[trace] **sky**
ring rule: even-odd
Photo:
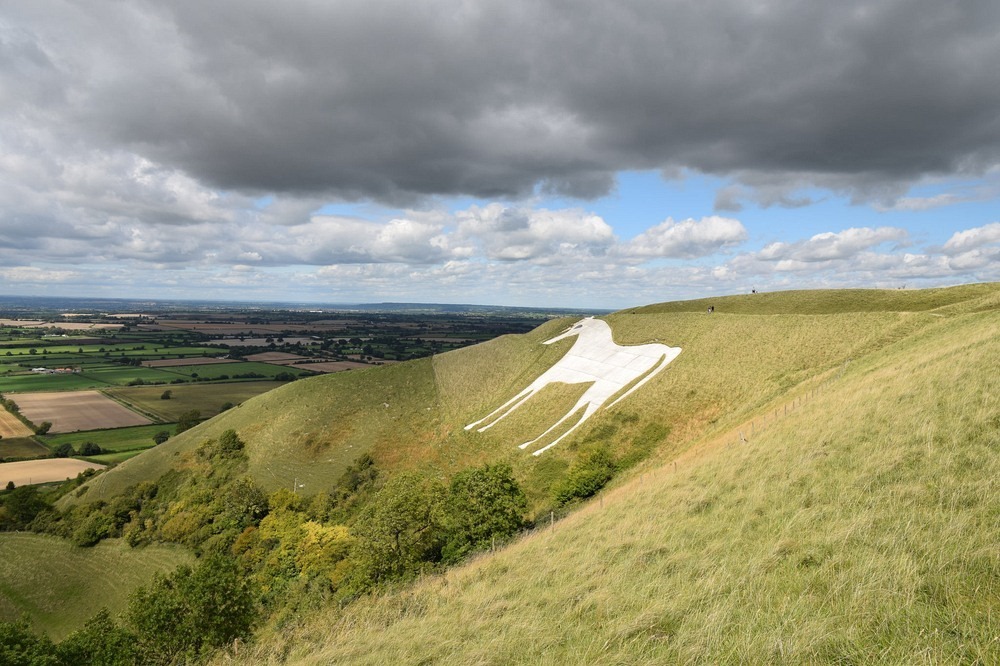
[[[338,303],[391,301],[606,308],[752,291],[844,287],[917,288],[1000,280],[1000,6],[995,0],[882,0],[877,2],[792,0],[405,0],[214,0],[5,0],[0,5],[0,294]]]

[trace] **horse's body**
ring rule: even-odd
[[[467,431],[485,423],[478,431],[485,431],[513,412],[549,383],[593,383],[574,406],[558,421],[538,437],[519,446],[524,449],[537,443],[583,408],[583,416],[565,432],[550,443],[532,453],[537,456],[566,437],[597,411],[602,405],[629,385],[634,384],[608,406],[615,405],[662,371],[682,350],[657,343],[631,346],[620,346],[613,342],[610,326],[602,320],[587,317],[559,335],[543,343],[550,344],[571,336],[579,336],[566,355],[513,398],[485,417],[465,427]]]

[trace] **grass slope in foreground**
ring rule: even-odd
[[[757,430],[748,444],[737,444],[733,428],[697,438],[678,464],[649,469],[548,529],[541,529],[504,550],[394,592],[321,613],[299,627],[271,631],[253,651],[240,653],[239,663],[328,664],[433,663],[437,664],[630,663],[1000,663],[1000,488],[1000,373],[1000,315],[994,299],[992,309],[981,311],[982,302],[918,326],[906,324],[897,341],[871,348],[816,388],[815,396]],[[781,401],[746,416],[758,422]]]
[[[128,595],[139,586],[149,583],[156,572],[168,573],[181,564],[190,564],[194,559],[183,547],[160,545],[133,550],[119,540],[104,541],[92,548],[78,548],[66,540],[50,536],[27,533],[0,533],[0,621],[14,621],[27,613],[36,629],[43,631],[55,640],[61,640],[105,606],[114,616],[126,606]]]

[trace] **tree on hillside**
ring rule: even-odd
[[[202,658],[215,649],[232,642],[235,638],[248,636],[257,614],[253,593],[249,584],[240,573],[234,561],[221,555],[207,555],[196,568],[181,566],[169,576],[157,575],[149,588],[140,588],[131,595],[126,615],[128,625],[137,635],[146,657],[146,663],[184,663]]]
[[[41,513],[49,509],[49,504],[39,495],[37,487],[33,485],[25,485],[11,490],[2,497],[2,510],[0,510],[0,530],[8,530],[23,529]]]
[[[362,513],[355,525],[357,540],[353,553],[356,564],[355,583],[361,588],[414,574],[426,564],[440,559],[440,551],[444,535],[445,511],[445,488],[438,482],[413,473],[406,473],[388,481]]]
[[[36,636],[31,630],[27,620],[23,619],[17,622],[0,622],[0,664],[43,666],[59,666],[62,662],[55,654],[55,648],[50,639],[44,636]]]
[[[527,502],[526,496],[514,478],[511,466],[507,464],[497,464],[464,471],[455,476],[450,486],[447,503],[448,539],[444,551],[444,560],[453,562],[472,552],[490,547],[495,539],[506,540],[523,528]]]
[[[201,414],[199,410],[189,410],[181,414],[175,429],[175,435],[190,429],[197,425],[201,419]]]

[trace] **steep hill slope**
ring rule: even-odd
[[[239,663],[433,663],[437,664],[584,663],[1000,663],[1000,389],[1000,315],[996,285],[913,295],[935,307],[858,312],[838,306],[832,314],[728,314],[722,305],[713,316],[651,308],[609,317],[621,342],[659,337],[686,349],[671,368],[626,406],[645,420],[669,419],[677,424],[660,453],[664,466],[649,466],[550,528],[547,524],[506,549],[395,592],[319,613],[301,626],[270,631],[254,649],[240,653]],[[602,429],[619,439],[624,427],[609,414],[580,440]],[[464,417],[458,397],[439,389],[441,405]]]
[[[97,611],[105,607],[115,616],[124,609],[129,594],[139,586],[148,584],[156,572],[168,573],[181,564],[190,564],[194,559],[190,552],[178,546],[156,545],[141,549],[131,549],[120,540],[106,541],[92,548],[77,548],[67,540],[45,535],[25,533],[0,533],[0,621],[15,621],[24,616],[29,617],[35,627],[57,641],[77,629]]]
[[[177,454],[232,427],[246,441],[252,476],[266,489],[295,486],[307,494],[328,488],[351,462],[368,451],[383,469],[430,468],[446,475],[470,465],[499,460],[511,462],[538,510],[545,510],[549,491],[582,449],[599,440],[617,452],[668,459],[690,445],[694,436],[722,431],[794,393],[806,391],[850,361],[878,352],[895,342],[967,312],[996,310],[1000,301],[1000,284],[920,291],[849,290],[762,294],[649,306],[606,316],[618,344],[635,344],[659,341],[684,350],[663,373],[615,408],[602,411],[569,438],[537,460],[523,454],[515,445],[539,434],[573,405],[585,385],[551,385],[507,420],[483,434],[462,429],[512,397],[564,354],[573,340],[546,345],[539,344],[564,329],[573,319],[554,320],[523,336],[509,336],[428,359],[393,366],[300,380],[258,397],[123,464],[91,482],[82,496],[65,498],[63,504],[109,498],[136,481],[156,479],[177,460]],[[705,315],[705,303],[715,304],[716,314]]]

